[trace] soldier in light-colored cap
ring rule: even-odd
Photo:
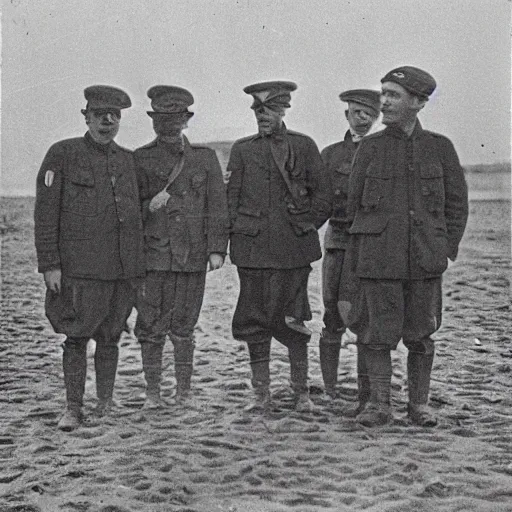
[[[95,413],[99,416],[109,413],[113,405],[113,392],[118,360],[118,343],[126,321],[134,305],[136,279],[144,276],[142,237],[142,223],[135,170],[132,152],[117,145],[114,141],[119,129],[121,110],[131,106],[131,100],[125,92],[115,87],[96,85],[85,89],[86,108],[82,110],[89,130],[84,136],[56,142],[48,151],[38,174],[35,211],[35,240],[39,271],[43,274],[47,289],[45,307],[47,316],[56,332],[65,334],[63,366],[67,406],[57,426],[66,432],[77,428],[81,424],[83,399],[86,378],[87,344],[91,337],[97,342],[94,358],[98,402]]]
[[[153,111],[147,111],[153,122],[156,139],[135,151],[140,194],[143,208],[147,276],[137,302],[138,315],[135,332],[141,345],[143,369],[147,385],[145,409],[158,408],[166,405],[160,394],[163,348],[168,335],[174,346],[174,358],[177,387],[175,397],[176,404],[190,405],[194,347],[194,332],[203,300],[207,264],[212,271],[221,268],[226,254],[228,238],[228,220],[226,196],[222,173],[215,151],[207,147],[189,143],[183,132],[193,114],[187,109],[195,102],[192,94],[182,87],[159,85],[149,89],[148,93]]]
[[[411,422],[422,427],[434,427],[438,421],[427,405],[435,347],[431,335],[439,329],[442,319],[442,275],[448,265],[448,259],[455,261],[468,216],[468,196],[464,173],[453,145],[446,137],[423,129],[417,117],[436,87],[436,82],[429,73],[413,66],[401,66],[390,71],[382,78],[381,104],[382,122],[387,128],[363,139],[355,156],[350,179],[348,201],[348,216],[351,223],[349,231],[353,239],[347,251],[347,260],[359,281],[359,296],[353,299],[354,310],[349,327],[357,333],[359,349],[363,351],[370,389],[370,399],[356,418],[360,423],[370,427],[385,424],[391,420],[390,391],[392,370],[391,354],[401,339],[408,350],[408,415]]]
[[[312,262],[321,258],[321,252],[317,230],[329,216],[331,201],[329,182],[317,147],[312,138],[288,129],[283,122],[286,109],[290,107],[291,92],[297,88],[295,83],[287,81],[273,81],[250,85],[243,90],[253,96],[253,106],[259,133],[236,141],[232,148],[228,165],[228,203],[231,223],[230,252],[231,261],[237,266],[240,283],[240,293],[233,320],[232,330],[235,338],[248,344],[255,400],[246,409],[262,412],[270,406],[270,381],[269,366],[272,337],[288,348],[294,405],[297,410],[307,411],[312,409],[307,381],[308,375],[308,343],[312,333],[300,323],[287,321],[287,316],[293,311],[297,299],[305,295]]]
[[[348,242],[348,225],[346,212],[348,187],[352,161],[361,140],[370,130],[378,118],[380,110],[380,92],[368,89],[353,89],[340,93],[339,98],[348,105],[344,113],[349,125],[343,140],[328,146],[322,151],[321,155],[329,173],[333,195],[333,209],[324,240],[324,256],[322,262],[322,292],[324,307],[324,326],[319,344],[321,370],[326,394],[333,399],[339,397],[336,390],[338,367],[342,336],[346,329],[345,323],[339,312],[338,305],[345,298],[339,294],[345,253]],[[358,356],[358,387],[359,403],[357,412],[369,398],[369,388],[367,376],[362,364],[362,359]]]

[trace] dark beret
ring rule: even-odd
[[[245,93],[250,94],[261,92],[270,91],[274,91],[291,92],[297,89],[297,85],[293,82],[289,81],[268,81],[254,84],[247,86],[243,89]]]
[[[437,84],[434,78],[427,72],[415,67],[409,66],[403,66],[392,70],[385,75],[381,80],[381,83],[388,82],[394,82],[400,85],[413,94],[425,99],[429,97],[435,89]]]
[[[174,114],[179,113],[186,113],[191,116],[193,113],[188,111],[188,107],[194,103],[194,99],[191,93],[187,90],[177,86],[157,85],[150,88],[147,92],[148,97],[152,100],[151,105],[153,111],[146,112],[151,116],[155,113],[170,113]]]
[[[380,92],[378,91],[366,89],[355,89],[342,92],[339,96],[340,99],[345,102],[354,102],[368,107],[373,111],[375,116],[378,116],[380,112]]]
[[[123,91],[115,87],[100,85],[94,85],[86,88],[84,91],[84,95],[87,102],[87,109],[116,109],[118,110],[131,107],[131,101],[128,95]]]

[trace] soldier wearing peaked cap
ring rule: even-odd
[[[395,349],[401,338],[408,349],[408,414],[411,421],[421,426],[434,426],[437,421],[427,405],[435,347],[431,336],[441,325],[442,298],[441,279],[449,260],[455,261],[468,216],[467,186],[457,154],[450,140],[443,136],[423,129],[417,117],[436,88],[436,82],[430,74],[416,67],[404,66],[392,70],[382,78],[381,107],[384,130],[364,138],[354,159],[349,185],[348,214],[352,222],[349,231],[353,237],[346,254],[360,283],[360,294],[354,305],[353,325],[358,335],[359,348],[363,350],[370,388],[370,400],[356,418],[365,426],[383,425],[391,419],[390,398],[390,384],[392,371],[390,350]]]
[[[324,305],[324,326],[319,343],[321,369],[326,393],[330,398],[337,398],[336,390],[338,367],[342,335],[347,329],[338,309],[338,303],[344,299],[340,294],[340,283],[348,239],[347,202],[348,185],[352,161],[361,139],[368,133],[378,118],[380,110],[380,92],[367,89],[355,89],[342,92],[338,97],[348,104],[345,113],[349,126],[342,141],[330,145],[323,150],[321,155],[328,171],[333,192],[333,208],[324,239],[324,256],[322,262],[322,293]],[[358,358],[359,374],[358,381],[359,401],[362,405],[367,399],[369,394],[366,373],[361,367],[361,358]]]
[[[226,254],[228,238],[228,220],[226,194],[221,168],[214,150],[190,143],[182,133],[193,114],[188,108],[195,100],[189,91],[175,86],[158,85],[149,89],[148,93],[153,111],[147,111],[153,122],[156,139],[135,151],[139,187],[143,208],[147,276],[137,299],[138,316],[135,331],[141,346],[143,369],[147,385],[145,408],[158,408],[165,405],[160,395],[163,347],[168,335],[174,346],[175,370],[177,385],[175,400],[182,405],[190,402],[194,349],[194,329],[200,313],[204,292],[207,264],[212,271],[221,268]]]
[[[110,411],[118,359],[118,341],[134,304],[136,279],[144,275],[142,239],[142,222],[134,162],[132,152],[117,145],[114,141],[119,129],[121,110],[131,106],[130,97],[123,91],[113,87],[97,85],[86,88],[84,93],[87,104],[83,111],[88,129],[85,136],[59,141],[49,149],[38,174],[35,211],[35,240],[39,271],[43,274],[47,289],[45,306],[47,316],[56,332],[65,334],[63,365],[67,407],[58,425],[61,430],[72,430],[78,427],[82,419],[82,404],[86,378],[87,344],[90,337],[96,341],[95,364],[98,401],[96,412],[100,416]]]
[[[290,106],[291,92],[297,88],[293,82],[280,81],[259,83],[245,87],[244,92],[253,96],[253,106],[259,133],[236,141],[232,148],[228,165],[228,203],[231,229],[230,242],[230,260],[237,266],[240,283],[240,292],[232,326],[234,339],[247,342],[256,399],[248,410],[265,410],[270,405],[269,382],[270,339],[274,338],[289,349],[291,380],[297,410],[309,410],[311,405],[307,383],[308,369],[307,345],[312,333],[299,322],[287,322],[287,315],[294,310],[294,305],[306,292],[311,263],[322,257],[317,230],[330,215],[331,197],[329,181],[316,145],[310,137],[290,130],[283,124],[283,115]]]

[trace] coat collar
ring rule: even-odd
[[[401,129],[397,127],[393,126],[386,127],[384,130],[384,134],[390,135],[396,138],[404,139],[405,140],[409,138],[415,139],[421,136],[424,131],[420,122],[417,118],[414,129],[410,137],[408,137],[406,133]]]
[[[150,148],[159,146],[164,148],[166,147],[166,143],[161,141],[158,136],[157,137],[147,144],[141,147],[144,148]],[[191,147],[190,143],[188,139],[184,134],[183,136],[184,148],[184,152],[188,152],[189,151]]]
[[[259,139],[274,139],[278,140],[283,139],[285,138],[288,132],[288,130],[285,123],[283,122],[281,127],[279,131],[276,132],[269,136],[258,133],[250,137],[250,140],[253,141]]]
[[[87,131],[84,136],[84,138],[87,144],[93,148],[103,153],[107,153],[108,152],[110,148],[115,148],[117,147],[116,142],[112,141],[107,144],[101,144],[97,142],[92,138],[91,134]]]

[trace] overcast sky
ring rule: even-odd
[[[134,107],[124,111],[117,143],[133,149],[153,139],[146,89],[155,84],[171,84],[188,88],[195,96],[194,111],[187,134],[192,142],[236,139],[256,132],[250,98],[241,89],[252,82],[274,79],[294,80],[298,85],[285,120],[290,128],[312,135],[320,148],[341,138],[347,127],[338,93],[349,88],[379,88],[382,75],[398,65],[413,65],[429,71],[438,81],[438,88],[421,115],[423,126],[451,137],[464,164],[510,160],[510,1],[501,0],[246,0],[4,0],[2,12],[2,193],[33,193],[35,177],[48,146],[60,139],[82,135],[87,130],[80,109],[84,107],[83,88],[96,83],[119,86],[130,95]]]

